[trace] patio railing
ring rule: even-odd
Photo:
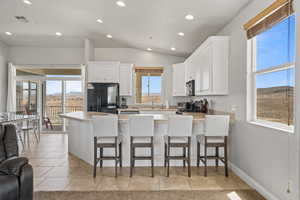
[[[62,106],[46,106],[45,109],[46,117],[48,117],[51,121],[53,125],[60,125],[62,124],[62,120],[59,116],[60,113],[61,115],[63,111]],[[66,113],[71,112],[83,111],[83,106],[65,106],[65,111]]]

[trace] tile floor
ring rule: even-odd
[[[106,168],[98,169],[96,178],[92,178],[92,166],[77,158],[69,154],[67,150],[67,135],[61,134],[42,134],[40,143],[31,144],[31,148],[22,152],[22,155],[28,157],[34,169],[34,185],[35,191],[168,191],[172,190],[187,191],[193,191],[216,190],[221,191],[226,190],[253,190],[231,171],[227,179],[224,175],[224,169],[220,167],[217,172],[213,166],[209,168],[207,177],[203,177],[203,168],[192,168],[192,177],[188,179],[186,170],[180,167],[172,168],[171,169],[169,178],[165,177],[165,169],[162,167],[155,168],[155,178],[150,178],[150,168],[136,168],[133,178],[129,178],[129,168],[122,168],[119,172],[118,178],[114,178],[114,168]]]

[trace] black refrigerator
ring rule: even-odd
[[[87,110],[90,112],[100,112],[113,113],[117,113],[117,110],[119,106],[119,84],[117,83],[90,83],[88,84],[87,93]]]

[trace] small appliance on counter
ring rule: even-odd
[[[117,113],[117,109],[119,108],[119,84],[117,83],[89,83],[87,89],[87,111],[92,112],[100,112],[113,113]]]
[[[121,103],[120,108],[124,109],[127,108],[128,108],[127,103],[127,99],[125,97],[121,97]]]
[[[195,80],[191,80],[187,82],[186,83],[186,88],[187,96],[195,96]]]
[[[179,114],[183,112],[195,112],[208,113],[208,107],[209,105],[207,99],[202,99],[197,101],[183,102],[179,102],[178,105],[178,109],[176,113]]]

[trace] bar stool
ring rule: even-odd
[[[191,177],[191,164],[190,160],[191,142],[192,128],[193,118],[192,116],[188,116],[174,115],[175,116],[170,116],[168,122],[168,134],[164,137],[165,143],[165,160],[164,164],[165,168],[167,165],[167,177],[169,177],[170,160],[183,160],[183,164],[184,168],[187,161],[188,167],[188,176]],[[182,148],[183,150],[183,155],[181,156],[171,156],[170,152],[171,148]],[[186,148],[188,152],[186,156]]]
[[[153,140],[154,132],[154,120],[152,116],[130,116],[129,119],[129,123],[130,145],[130,177],[132,177],[133,173],[133,169],[135,166],[135,161],[138,160],[151,160],[151,163],[152,177],[154,177],[154,144]],[[151,152],[151,156],[136,156],[136,151],[135,153],[136,148],[150,148]]]
[[[117,177],[117,173],[118,163],[121,168],[122,166],[122,142],[121,138],[118,133],[118,119],[117,115],[107,115],[103,116],[93,116],[92,119],[94,138],[94,168],[93,173],[94,179],[96,176],[96,171],[98,162],[100,162],[100,167],[102,168],[104,159],[105,160],[114,160],[115,162],[115,177]],[[104,156],[103,154],[104,148],[112,148],[116,151],[115,152],[114,156]],[[98,158],[98,155],[98,150],[100,150],[100,154]],[[118,150],[119,147],[119,152]]]
[[[229,128],[230,116],[226,115],[206,115],[205,124],[205,128],[204,135],[198,135],[197,138],[197,166],[198,168],[200,164],[200,160],[203,163],[205,167],[204,172],[204,176],[207,176],[207,160],[209,159],[213,159],[215,160],[216,168],[217,169],[219,164],[219,160],[223,162],[225,166],[225,176],[228,177],[228,161],[227,150],[228,152],[227,145],[227,139],[229,132]],[[210,147],[215,148],[215,155],[211,156],[207,156],[207,149]],[[201,156],[200,148],[200,144],[204,144],[204,156]],[[224,157],[220,157],[219,154],[219,148],[223,148],[222,147],[224,148]]]

